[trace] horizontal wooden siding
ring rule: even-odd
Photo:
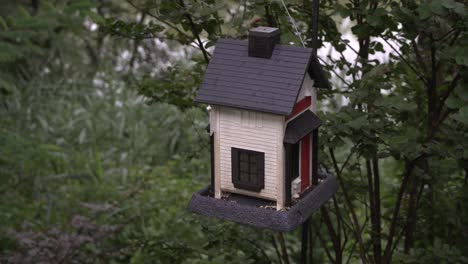
[[[278,146],[278,142],[282,142],[284,120],[282,116],[265,113],[237,109],[226,107],[220,107],[219,123],[220,157],[221,189],[225,191],[245,194],[271,200],[276,201],[277,197],[278,170],[282,168],[277,162],[282,148]],[[265,153],[265,187],[259,192],[254,192],[238,189],[233,186],[231,176],[231,147],[256,151]]]

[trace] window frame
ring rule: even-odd
[[[236,148],[232,147],[231,150],[232,182],[235,188],[246,190],[250,191],[259,192],[264,189],[265,173],[264,167],[265,161],[265,156],[264,152],[261,152],[244,149]],[[256,175],[254,180],[245,181],[241,179],[241,164],[240,155],[243,154],[247,154],[248,160],[248,166],[249,174],[252,173],[251,170],[252,163],[256,163],[256,168],[253,169]],[[254,162],[251,160],[254,159]]]

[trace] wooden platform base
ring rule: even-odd
[[[210,217],[214,217],[260,228],[267,228],[275,231],[286,232],[292,231],[308,219],[313,212],[317,210],[334,195],[338,188],[336,180],[334,176],[327,174],[321,174],[320,176],[323,180],[316,186],[306,191],[291,207],[286,210],[277,211],[275,208],[275,203],[270,201],[259,199],[237,194],[232,194],[221,199],[215,199],[209,186],[194,194],[189,202],[188,209],[192,212]]]

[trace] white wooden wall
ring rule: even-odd
[[[271,200],[277,201],[277,191],[278,177],[282,175],[283,161],[283,148],[282,143],[284,135],[284,120],[283,116],[264,113],[217,106],[211,112],[210,122],[216,122],[210,126],[215,130],[215,161],[217,155],[219,159],[218,177],[214,178],[220,180],[219,187],[221,191],[238,193]],[[262,152],[265,153],[265,187],[259,192],[253,192],[235,188],[232,183],[231,152],[232,147]],[[216,138],[218,138],[218,145],[216,145]],[[215,175],[217,170],[215,168]]]
[[[314,85],[314,79],[313,81],[308,73],[307,73],[304,79],[302,87],[297,100],[298,101],[302,100],[305,96],[311,96],[312,102],[310,110],[315,113],[317,108],[317,104],[316,89],[313,85]]]

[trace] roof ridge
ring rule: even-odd
[[[305,51],[312,52],[313,50],[312,48],[296,46],[292,45],[284,44],[276,44],[275,46],[275,50],[277,46],[283,48],[287,49],[289,51]],[[220,38],[219,40],[218,38],[218,43],[223,43],[230,44],[233,42],[235,42],[243,44],[248,44],[248,40],[246,39],[241,39],[243,40],[238,39],[228,38]]]

